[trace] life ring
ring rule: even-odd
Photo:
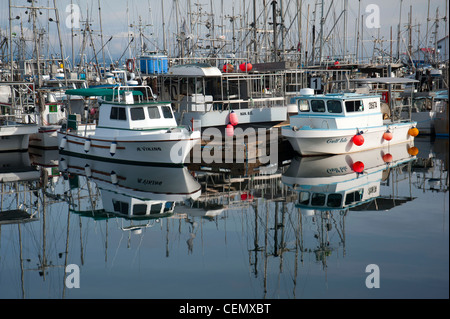
[[[135,66],[135,64],[134,59],[127,59],[126,64],[127,71],[131,73],[132,72],[134,72]]]

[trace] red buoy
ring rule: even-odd
[[[384,131],[383,138],[384,140],[388,141],[392,140],[393,136],[392,131],[391,133],[388,129],[385,133]]]
[[[353,143],[358,146],[360,146],[364,144],[364,138],[361,133],[360,135],[359,133],[353,136]]]
[[[239,67],[242,72],[247,72],[251,71],[253,66],[252,65],[251,63],[241,63]]]
[[[229,114],[229,121],[231,125],[236,126],[238,123],[238,118],[237,114],[233,111]]]
[[[357,173],[362,173],[364,170],[364,163],[360,162],[362,161],[358,161],[354,163],[352,167],[353,171]]]
[[[226,130],[226,136],[233,136],[234,134],[234,127],[230,124],[229,123],[226,127],[225,132]]]
[[[223,73],[230,73],[234,72],[234,66],[232,64],[228,63],[226,64],[224,64],[223,67]]]
[[[384,157],[382,157],[384,162],[387,163],[391,163],[393,160],[393,156],[389,153],[386,154],[382,156]]]

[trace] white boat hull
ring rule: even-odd
[[[29,144],[30,148],[31,147],[46,149],[58,149],[58,140],[57,131],[62,127],[59,125],[55,125],[53,126],[44,126],[40,127],[37,133],[30,135]]]
[[[58,131],[58,145],[60,145],[60,153],[91,159],[102,159],[106,161],[156,165],[156,164],[171,165],[182,165],[193,146],[200,141],[200,132],[196,131],[188,133],[184,131],[169,133],[113,137],[109,136],[98,136],[86,137]],[[111,152],[111,144],[116,143],[115,152]],[[88,148],[85,146],[88,139],[90,144]],[[66,145],[61,147],[62,143]],[[62,139],[66,139],[65,143]]]
[[[357,132],[356,128],[350,129],[297,129],[287,126],[282,128],[282,135],[286,137],[296,152],[303,156],[341,154],[354,153],[401,143],[414,141],[414,137],[408,134],[409,129],[415,125],[415,122],[408,122],[406,123],[398,123],[362,129],[364,141],[363,145],[358,146],[353,143],[353,137]],[[383,134],[389,129],[393,134],[393,138],[389,141],[383,139]]]
[[[36,125],[26,124],[18,124],[16,125],[12,125],[0,126],[0,138],[1,142],[0,145],[0,152],[19,151],[24,151],[28,149],[29,145],[29,139],[30,135],[37,132],[38,130]]]

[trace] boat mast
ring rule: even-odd
[[[303,0],[297,0],[296,2],[297,6],[297,10],[298,14],[297,18],[298,28],[298,46],[297,51],[299,55],[298,59],[299,63],[299,66],[302,67],[302,21],[302,12]]]
[[[321,3],[321,9],[320,28],[320,33],[319,38],[320,36],[319,42],[320,40],[319,47],[319,64],[323,63],[322,62],[323,46],[323,35],[324,17],[324,1],[322,0]],[[345,38],[345,34],[344,32],[344,36]]]
[[[348,0],[344,0],[344,38],[343,59],[346,60],[347,52],[347,33],[348,15]]]
[[[358,63],[358,52],[359,48],[360,34],[359,26],[360,22],[360,14],[361,0],[358,0],[358,14],[356,26],[357,31],[356,34],[356,43],[355,58],[355,62]]]
[[[272,4],[272,8],[273,26],[273,42],[274,58],[274,62],[276,62],[278,61],[278,57],[277,38],[277,18],[276,9],[277,1],[273,0],[271,4]]]
[[[255,60],[257,63],[258,59],[258,54],[257,37],[257,23],[256,4],[256,0],[253,0],[253,47]]]
[[[9,60],[10,64],[10,69],[11,81],[14,81],[13,72],[14,72],[13,57],[13,50],[12,31],[12,25],[11,6],[11,0],[7,0],[9,1],[9,42],[10,56]],[[14,109],[15,100],[16,99],[12,99],[12,106]]]
[[[401,41],[400,43],[401,26],[402,7],[402,4],[403,0],[400,0],[400,9],[399,22],[398,27],[397,44],[397,59],[399,62],[400,58],[400,49]]]
[[[71,24],[71,44],[72,64],[72,68],[75,68],[75,64],[74,49],[74,21],[72,21]],[[73,0],[71,0],[71,17],[73,17]]]
[[[103,66],[104,74],[106,73],[105,57],[104,48],[104,43],[102,27],[102,20],[101,7],[100,0],[98,0],[99,19],[100,27],[100,33],[102,49]]]
[[[161,0],[162,19],[162,24],[163,42],[163,50],[164,54],[167,54],[166,41],[165,24],[164,7],[164,0]]]

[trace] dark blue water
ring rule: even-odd
[[[34,215],[37,219],[27,222],[4,220],[0,225],[0,298],[17,299],[99,298],[104,299],[183,299],[187,298],[226,299],[383,298],[449,298],[449,204],[448,181],[448,140],[431,140],[415,139],[419,154],[377,171],[358,176],[351,181],[339,176],[328,181],[327,188],[337,191],[366,178],[376,196],[349,208],[328,207],[309,210],[299,204],[300,191],[309,187],[312,193],[315,186],[305,185],[305,180],[292,184],[292,161],[247,177],[187,171],[167,172],[149,172],[133,167],[118,168],[119,185],[112,185],[110,175],[100,175],[100,166],[92,167],[91,177],[87,179],[84,163],[69,160],[68,169],[62,173],[57,152],[34,152],[31,162],[40,164],[40,179],[19,183],[2,181],[2,214],[18,208]],[[127,200],[140,204],[151,198],[156,206],[151,218],[127,219],[111,213],[114,209],[125,212]],[[379,269],[379,288],[368,288],[366,267],[374,263]],[[79,288],[70,288],[65,279],[74,272],[64,272],[69,264],[79,268]],[[141,178],[142,189],[133,184],[120,184],[135,175]],[[169,187],[158,193],[158,186]]]

